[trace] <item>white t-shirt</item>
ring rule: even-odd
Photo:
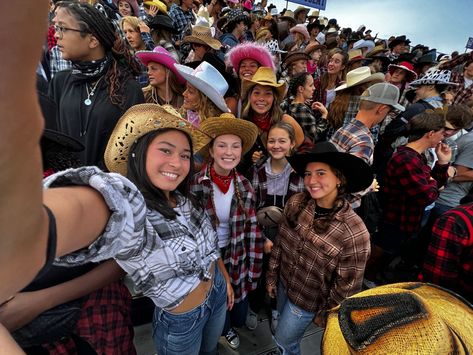
[[[230,214],[231,204],[234,193],[234,182],[232,179],[229,189],[225,194],[220,191],[216,184],[212,182],[214,201],[217,216],[219,223],[217,227],[218,243],[219,248],[225,247],[229,244],[230,236]]]

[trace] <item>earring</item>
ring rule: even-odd
[[[339,188],[340,188],[341,184],[337,184],[336,187]]]

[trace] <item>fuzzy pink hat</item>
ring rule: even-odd
[[[230,62],[236,73],[242,60],[246,59],[250,59],[254,60],[259,63],[263,67],[269,67],[275,71],[275,66],[273,58],[267,47],[263,45],[252,42],[245,42],[230,49],[226,55],[226,59]]]

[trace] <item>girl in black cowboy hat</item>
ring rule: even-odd
[[[300,354],[300,342],[305,331],[315,317],[323,315],[325,311],[337,305],[347,297],[361,290],[364,271],[367,259],[370,253],[369,234],[361,219],[353,210],[344,198],[344,194],[364,190],[369,186],[373,178],[370,168],[364,161],[348,153],[339,152],[330,142],[317,143],[311,151],[287,158],[296,172],[304,178],[305,191],[294,196],[287,202],[284,212],[285,219],[280,226],[279,233],[272,250],[267,277],[267,289],[270,296],[277,297],[278,309],[280,316],[274,339],[285,354]]]

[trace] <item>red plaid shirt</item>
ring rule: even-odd
[[[237,172],[237,185],[234,190],[239,189],[243,204],[243,209],[239,204],[235,193],[232,199],[230,213],[231,220],[230,225],[231,232],[230,241],[225,253],[222,257],[232,282],[234,290],[235,302],[243,300],[250,291],[256,289],[258,279],[261,275],[263,254],[263,239],[257,223],[255,208],[256,202],[253,188],[248,180],[242,175]],[[205,164],[201,171],[194,176],[191,188],[192,193],[196,196],[197,200],[201,202],[210,216],[215,228],[216,214],[211,197],[212,184],[209,176],[207,173],[208,168]]]
[[[50,26],[48,29],[47,38],[48,50],[51,50],[57,43],[55,36],[55,31],[54,26]]]
[[[453,104],[461,104],[466,103],[469,99],[473,98],[473,84],[465,88],[465,80],[463,72],[463,68],[461,68],[461,71],[456,71],[452,72],[451,76],[450,81],[458,84],[459,85],[453,88],[455,95]],[[439,69],[453,70],[467,61],[473,58],[473,51],[465,54],[460,55],[453,59],[441,65]]]
[[[439,194],[439,188],[445,184],[448,178],[447,174],[448,164],[444,165],[436,164],[432,171],[427,164],[425,157],[409,147],[405,146],[401,146],[397,150],[388,163],[384,183],[382,187],[384,207],[383,210],[383,221],[399,227],[401,231],[410,234],[416,233],[419,229],[422,216],[425,208],[436,200]]]
[[[438,219],[435,224],[432,231],[432,236],[425,259],[422,273],[419,278],[425,282],[430,282],[447,288],[459,293],[473,303],[473,203],[465,205],[455,208],[447,212]]]

